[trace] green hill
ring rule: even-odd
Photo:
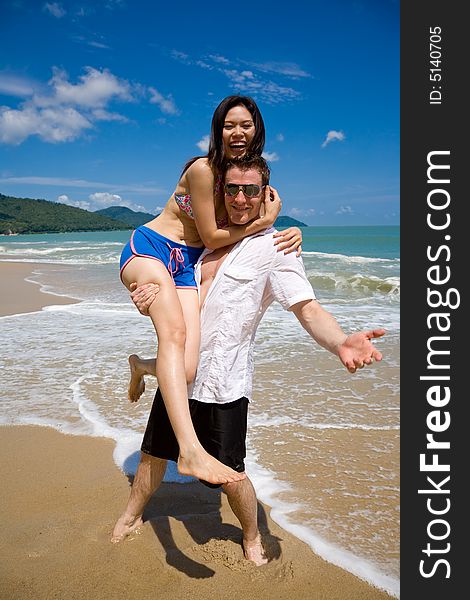
[[[308,225],[302,222],[288,216],[279,216],[276,220],[274,224],[275,227],[278,228],[295,226],[298,227],[307,227]]]
[[[21,198],[11,197],[0,194],[0,233],[6,234],[11,233],[52,233],[78,231],[94,231],[130,229],[129,224],[84,210],[63,204],[40,199]]]
[[[120,206],[112,206],[108,208],[95,211],[94,213],[126,223],[134,228],[146,223],[155,218],[154,214],[134,211],[126,207]]]
[[[100,214],[127,223],[135,228],[155,218],[155,215],[143,212],[136,212],[126,207],[120,206],[113,206],[108,208],[96,211],[96,214]],[[302,227],[307,226],[306,224],[288,216],[281,216],[276,219],[275,227],[280,228],[293,226]]]
[[[155,215],[143,212],[136,212],[126,207],[115,206],[93,212],[88,211],[63,204],[40,199],[20,198],[7,196],[0,193],[0,234],[19,233],[50,233],[80,231],[122,230],[134,228],[153,219]],[[279,216],[274,225],[279,228],[294,226],[302,227],[307,225],[288,216]]]

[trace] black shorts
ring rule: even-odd
[[[206,403],[190,399],[189,404],[192,420],[198,439],[207,452],[224,464],[239,472],[244,472],[245,468],[244,460],[246,456],[246,443],[248,400],[245,396],[235,401],[223,404],[217,403]],[[170,422],[160,390],[157,388],[141,447],[141,451],[152,456],[177,462],[179,454],[179,447]],[[215,484],[211,484],[201,480],[205,484],[210,487],[220,487]]]

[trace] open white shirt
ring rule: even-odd
[[[242,397],[252,398],[253,360],[253,349],[256,330],[263,315],[271,303],[276,300],[287,310],[299,302],[316,298],[314,292],[306,276],[302,260],[293,253],[285,255],[282,251],[278,252],[273,240],[275,229],[270,229],[243,239],[232,249],[221,265],[209,289],[201,311],[201,340],[199,362],[195,380],[188,390],[189,397],[207,403],[227,403]],[[205,249],[195,268],[196,281],[200,286],[202,261],[211,251]]]

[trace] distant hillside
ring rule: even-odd
[[[308,225],[302,222],[290,217],[286,216],[279,216],[276,220],[274,224],[276,228],[286,227],[290,227],[294,226],[299,227],[307,227]]]
[[[78,231],[94,231],[130,229],[128,223],[116,220],[81,209],[59,203],[38,199],[21,198],[11,197],[0,194],[0,233],[6,234],[11,233],[52,233]]]
[[[113,206],[108,208],[96,211],[96,214],[100,214],[127,223],[135,228],[155,218],[155,215],[148,213],[131,211],[131,209],[121,206]],[[276,219],[274,226],[280,228],[293,226],[302,227],[306,227],[306,224],[293,218],[286,216],[281,216]]]
[[[134,228],[153,219],[155,215],[148,213],[131,211],[128,207],[116,206],[94,212],[88,211],[63,204],[40,199],[20,198],[12,197],[0,194],[0,234],[19,233],[50,233],[80,231],[122,230]],[[294,226],[302,227],[307,225],[286,215],[277,218],[275,226],[279,228]]]
[[[126,207],[120,206],[113,206],[108,208],[95,211],[94,213],[126,223],[134,228],[146,223],[155,218],[154,214],[134,211]]]

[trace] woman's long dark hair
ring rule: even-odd
[[[255,134],[248,149],[247,154],[261,156],[264,148],[265,140],[265,128],[263,119],[260,111],[255,101],[251,97],[236,95],[226,97],[220,102],[213,115],[211,129],[209,148],[206,156],[213,172],[215,178],[224,172],[225,157],[222,133],[226,116],[229,110],[237,106],[244,106],[251,114],[255,128]],[[185,164],[182,174],[197,160],[204,156],[198,156],[193,158]]]

